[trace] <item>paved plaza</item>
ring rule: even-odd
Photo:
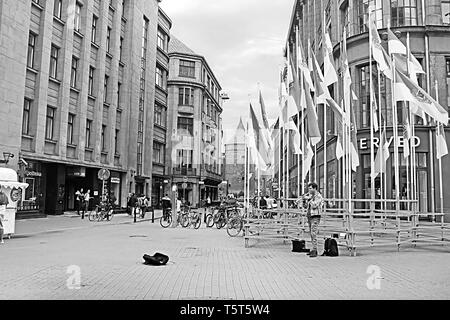
[[[303,254],[291,252],[290,244],[285,244],[281,241],[252,241],[250,248],[244,248],[243,237],[230,238],[225,230],[207,229],[203,225],[199,230],[178,228],[174,229],[162,229],[158,222],[144,221],[134,224],[128,215],[117,215],[112,222],[95,223],[72,216],[17,221],[16,235],[0,247],[1,266],[0,271],[0,299],[250,299],[450,299],[450,248],[438,246],[402,249],[399,253],[393,248],[359,251],[358,257],[350,257],[342,248],[340,257],[320,257],[313,259]],[[143,265],[142,255],[147,253],[152,255],[156,252],[166,253],[171,259],[166,266],[158,267]],[[74,275],[79,276],[80,282],[74,281]]]

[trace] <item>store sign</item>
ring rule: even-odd
[[[25,175],[28,177],[41,177],[42,175],[42,173],[41,172],[31,171],[26,171]]]
[[[75,167],[77,168],[72,167],[67,169],[67,174],[68,176],[79,177],[86,177],[86,168],[82,167]]]
[[[111,178],[111,183],[116,184],[120,184],[120,178],[112,177]]]
[[[365,150],[370,148],[370,144],[369,143],[370,139],[368,138],[364,138],[360,139],[358,144],[360,150]],[[415,142],[414,143],[414,147],[416,147],[416,148],[420,146],[421,142],[420,138],[416,136],[415,136],[410,139]],[[398,146],[401,148],[405,147],[404,146],[404,137],[399,135],[398,140]],[[374,137],[373,140],[373,144],[377,149],[379,146],[379,141],[380,141],[379,137]],[[388,141],[389,145],[391,146],[395,145],[393,143],[394,138],[392,135]]]

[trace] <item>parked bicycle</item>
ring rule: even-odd
[[[160,220],[160,224],[163,228],[167,228],[171,225],[173,220],[173,215],[172,210],[173,209],[169,208],[163,211],[163,216]],[[189,224],[189,212],[182,210],[177,216],[177,222],[184,228],[186,228]]]
[[[112,207],[113,206],[102,204],[98,205],[96,205],[96,208],[90,212],[88,217],[90,222],[95,221],[100,222],[106,220],[110,222],[114,215],[114,211]]]
[[[201,225],[201,215],[200,213],[196,211],[191,211],[189,215],[189,220],[188,227],[192,225],[195,229],[199,229]]]

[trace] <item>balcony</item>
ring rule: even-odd
[[[223,174],[219,173],[219,167],[217,164],[216,168],[214,165],[201,165],[201,176],[207,178],[211,179],[220,180],[222,179],[222,175]]]
[[[178,110],[180,113],[193,115],[194,113],[194,106],[190,106],[184,105],[183,106],[179,106],[178,109]]]
[[[197,174],[197,172],[196,168],[184,168],[174,167],[176,168],[172,168],[172,174],[175,175],[192,176],[196,176]]]

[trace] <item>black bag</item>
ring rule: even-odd
[[[324,251],[322,255],[323,256],[339,256],[338,247],[336,240],[332,238],[327,238],[325,241],[324,247]]]
[[[305,240],[292,240],[292,246],[293,244],[292,252],[310,252],[310,250],[305,248]]]
[[[169,262],[169,257],[166,255],[160,253],[156,253],[152,256],[146,254],[144,254],[143,258],[145,262],[144,263],[144,264],[149,265],[159,266],[167,264],[168,260]]]

